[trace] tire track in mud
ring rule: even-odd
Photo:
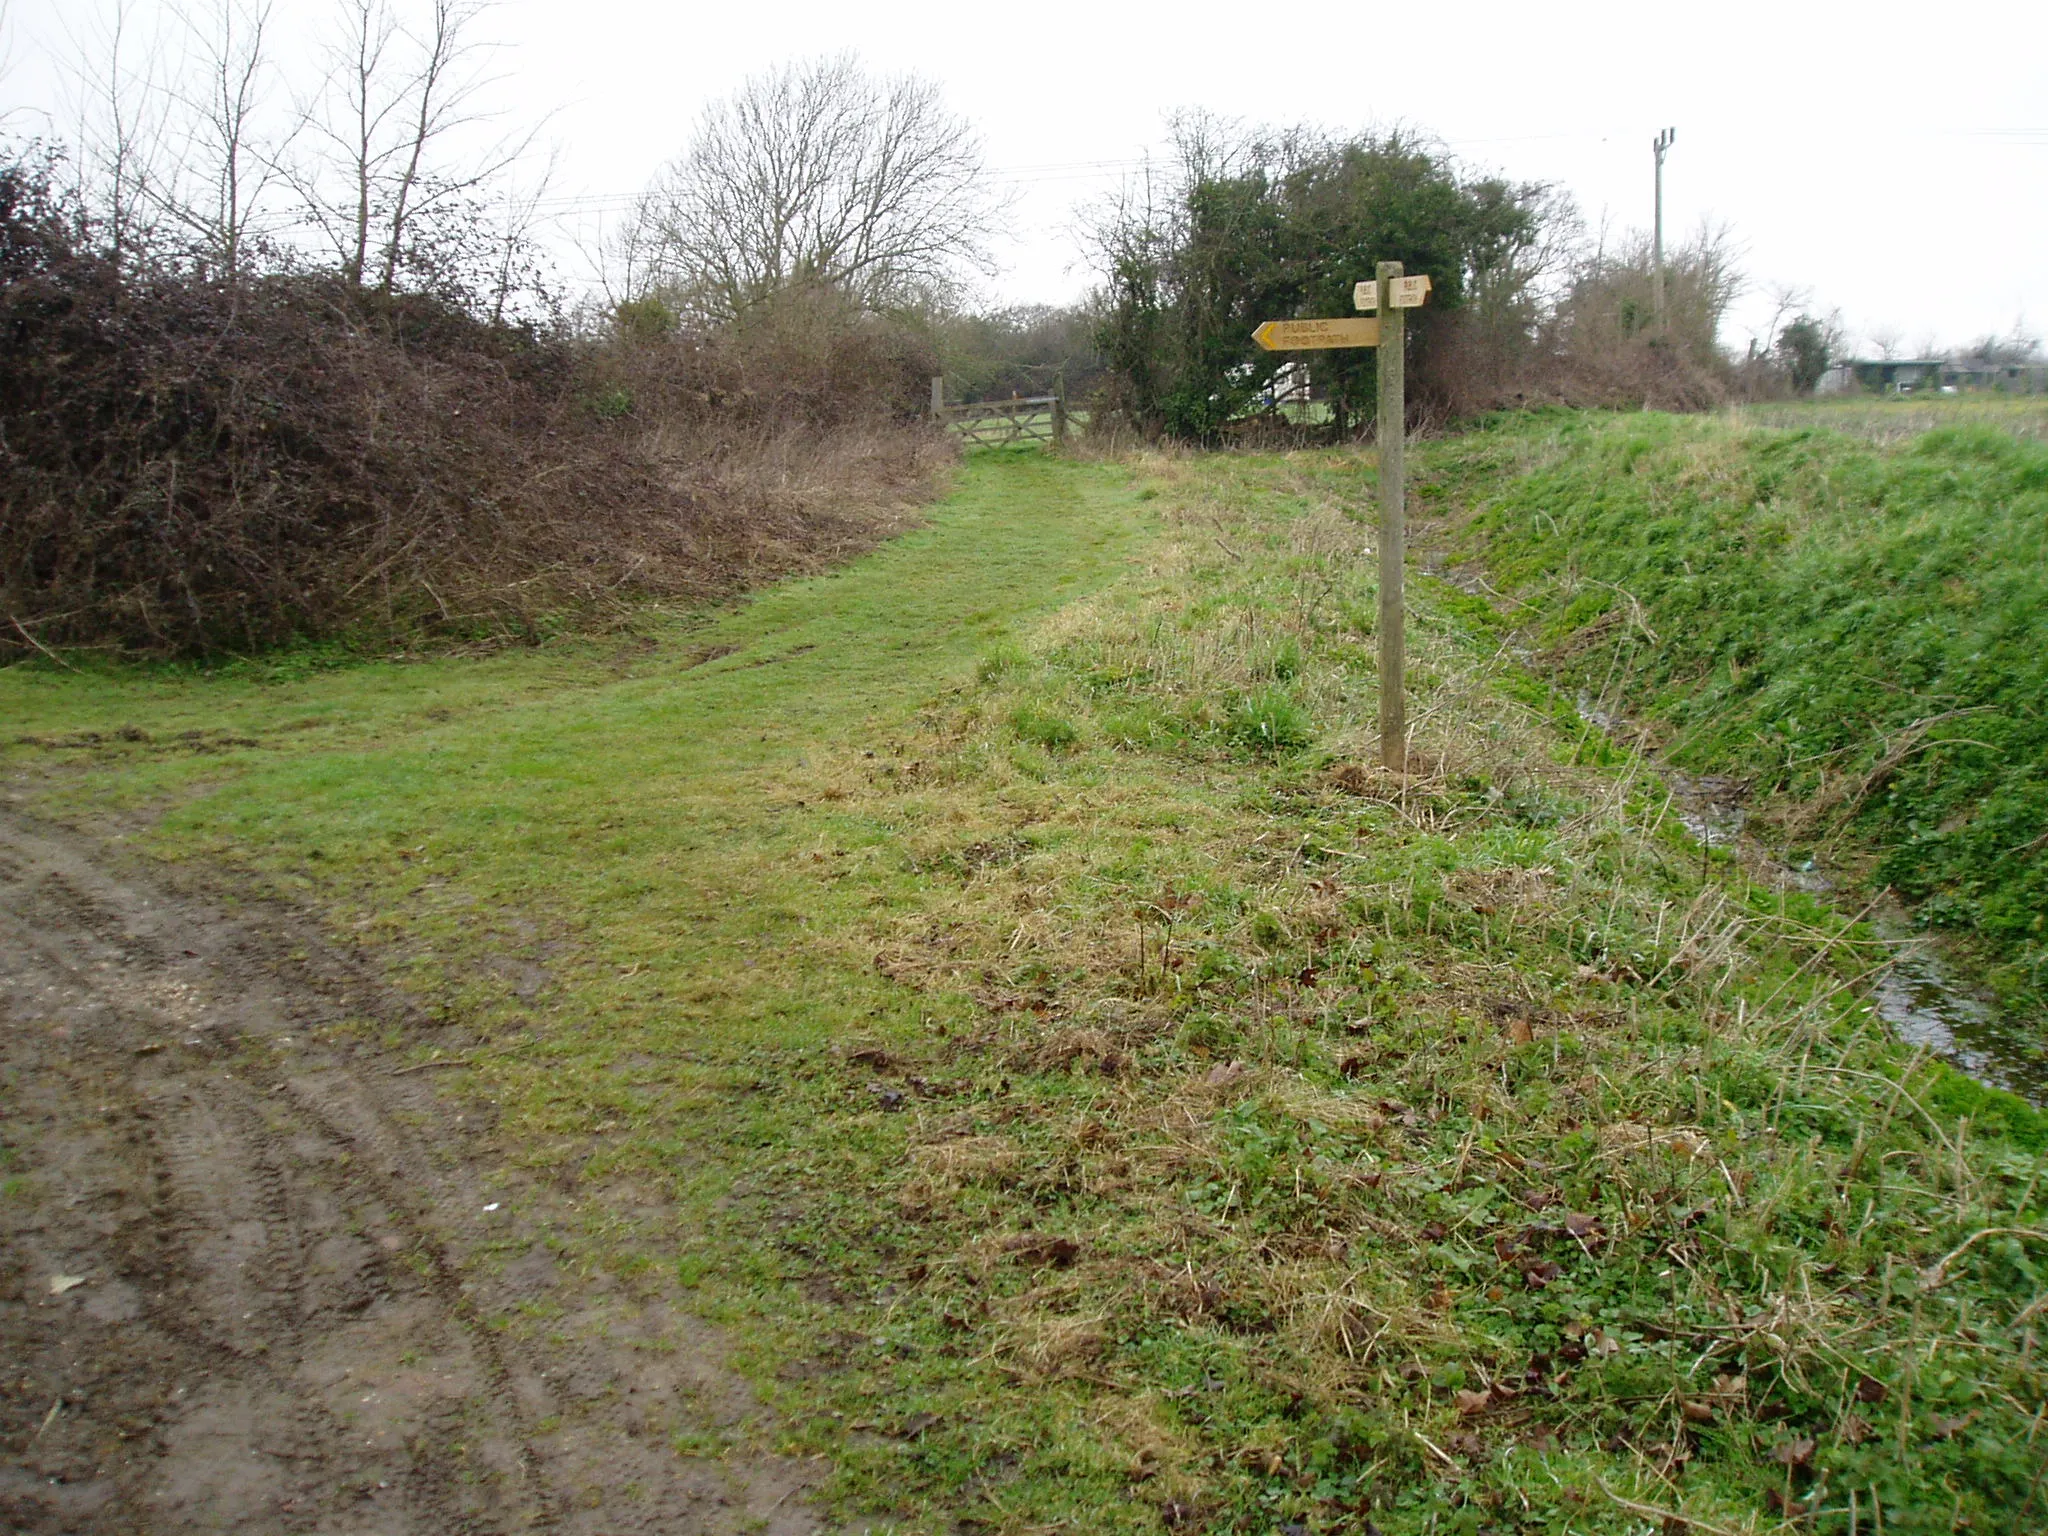
[[[346,1020],[406,1021],[404,1010],[280,911],[224,907],[179,895],[76,836],[0,814],[0,1528],[24,1532],[261,1532],[723,1536],[743,1530],[810,1536],[822,1527],[801,1496],[820,1479],[813,1465],[774,1458],[684,1458],[670,1447],[679,1430],[734,1424],[759,1412],[703,1327],[601,1277],[562,1275],[546,1240],[571,1214],[559,1196],[479,1159],[487,1146],[422,1076],[400,1077]],[[505,1326],[524,1307],[549,1313],[545,1334]]]

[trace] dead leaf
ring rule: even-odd
[[[1847,1414],[1836,1425],[1836,1435],[1846,1443],[1852,1445],[1859,1445],[1872,1438],[1873,1433],[1872,1426],[1857,1414]]]
[[[1508,1039],[1516,1045],[1532,1043],[1535,1037],[1533,1028],[1528,1019],[1517,1016],[1508,1026]]]
[[[913,1439],[921,1437],[926,1431],[941,1422],[941,1415],[925,1412],[912,1415],[901,1422],[894,1431],[895,1437],[903,1439]]]
[[[1560,1265],[1550,1260],[1526,1266],[1523,1271],[1524,1282],[1526,1287],[1531,1290],[1542,1289],[1562,1275],[1563,1271]]]
[[[86,1277],[63,1274],[57,1274],[50,1277],[48,1284],[48,1290],[51,1295],[63,1295],[71,1290],[87,1283]]]
[[[1687,1421],[1700,1424],[1713,1423],[1716,1417],[1714,1408],[1708,1403],[1697,1400],[1684,1400],[1681,1404],[1681,1413]]]
[[[1492,1396],[1488,1390],[1469,1390],[1459,1389],[1454,1394],[1458,1409],[1461,1414],[1470,1416],[1482,1413],[1491,1406]]]
[[[1868,1376],[1861,1376],[1857,1384],[1855,1395],[1859,1402],[1874,1405],[1884,1403],[1890,1391],[1887,1386]]]
[[[1205,1077],[1205,1083],[1211,1087],[1225,1086],[1236,1082],[1245,1075],[1246,1069],[1243,1061],[1233,1060],[1213,1067]]]
[[[1789,1468],[1810,1466],[1817,1442],[1809,1436],[1782,1443],[1771,1451],[1771,1459]]]
[[[1573,1238],[1583,1242],[1601,1234],[1601,1224],[1599,1218],[1593,1215],[1573,1213],[1567,1215],[1565,1222],[1566,1231]]]

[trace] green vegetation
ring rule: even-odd
[[[1674,763],[1751,775],[1795,845],[1831,834],[1876,851],[1871,877],[1911,899],[1922,922],[1974,937],[1996,960],[1991,981],[2019,1009],[2048,1007],[2048,518],[2048,448],[2003,429],[2028,407],[1955,405],[1921,412],[1922,431],[1890,446],[1814,429],[1759,429],[1725,421],[1654,416],[1539,415],[1443,444],[1428,459],[1438,500],[1471,510],[1463,544],[1520,603],[1570,682],[1648,723]],[[1883,419],[1884,407],[1867,404],[1844,417],[1852,426]],[[1806,418],[1823,423],[1843,407],[1813,407]]]
[[[779,1414],[774,1443],[834,1460],[833,1499],[918,1531],[1760,1532],[1796,1515],[1815,1531],[2023,1530],[2042,1513],[2043,1120],[2018,1102],[1905,1059],[1856,993],[1868,938],[1807,897],[1762,886],[1688,842],[1632,760],[1509,660],[1489,606],[1418,578],[1414,710],[1429,771],[1397,782],[1359,764],[1374,733],[1367,459],[1339,453],[1089,465],[987,455],[927,526],[835,575],[785,586],[700,626],[649,618],[642,637],[369,665],[76,674],[41,665],[0,671],[6,768],[53,815],[154,817],[147,844],[167,857],[228,863],[301,897],[480,1041],[470,1070],[439,1075],[448,1092],[488,1102],[494,1154],[589,1195],[559,1255],[719,1320]],[[1557,421],[1436,449],[1462,486],[1556,462],[1563,430],[1604,455],[1608,427]]]
[[[1249,339],[1261,320],[1354,314],[1353,285],[1386,259],[1433,278],[1430,307],[1413,316],[1413,349],[1425,380],[1440,331],[1467,302],[1491,301],[1492,310],[1513,310],[1526,298],[1526,263],[1542,237],[1542,188],[1464,174],[1453,161],[1402,131],[1332,141],[1306,129],[1250,136],[1212,119],[1196,116],[1176,122],[1173,169],[1165,192],[1120,208],[1096,230],[1100,263],[1111,274],[1101,331],[1105,409],[1149,434],[1213,442],[1236,421],[1260,412],[1283,369],[1306,370],[1333,411],[1339,436],[1347,419],[1364,416],[1377,396],[1374,354],[1367,348],[1287,355],[1262,352]]]

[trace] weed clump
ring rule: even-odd
[[[1020,707],[1010,715],[1010,730],[1019,741],[1056,752],[1071,748],[1079,739],[1079,732],[1074,724],[1062,715],[1040,708]]]
[[[1227,730],[1231,740],[1246,751],[1271,756],[1308,746],[1314,739],[1313,729],[1306,713],[1284,689],[1266,688],[1239,700],[1231,709]]]

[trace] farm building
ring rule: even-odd
[[[1940,380],[1943,386],[1963,391],[1990,391],[2031,394],[2048,392],[2048,361],[2034,360],[2015,362],[1972,359],[1951,360],[1943,365]]]
[[[1846,359],[1831,365],[1818,386],[1820,394],[1866,393],[1888,395],[1919,393],[1937,389],[1946,392],[2048,393],[2048,361],[2005,362],[1968,358],[1924,358],[1877,360]]]

